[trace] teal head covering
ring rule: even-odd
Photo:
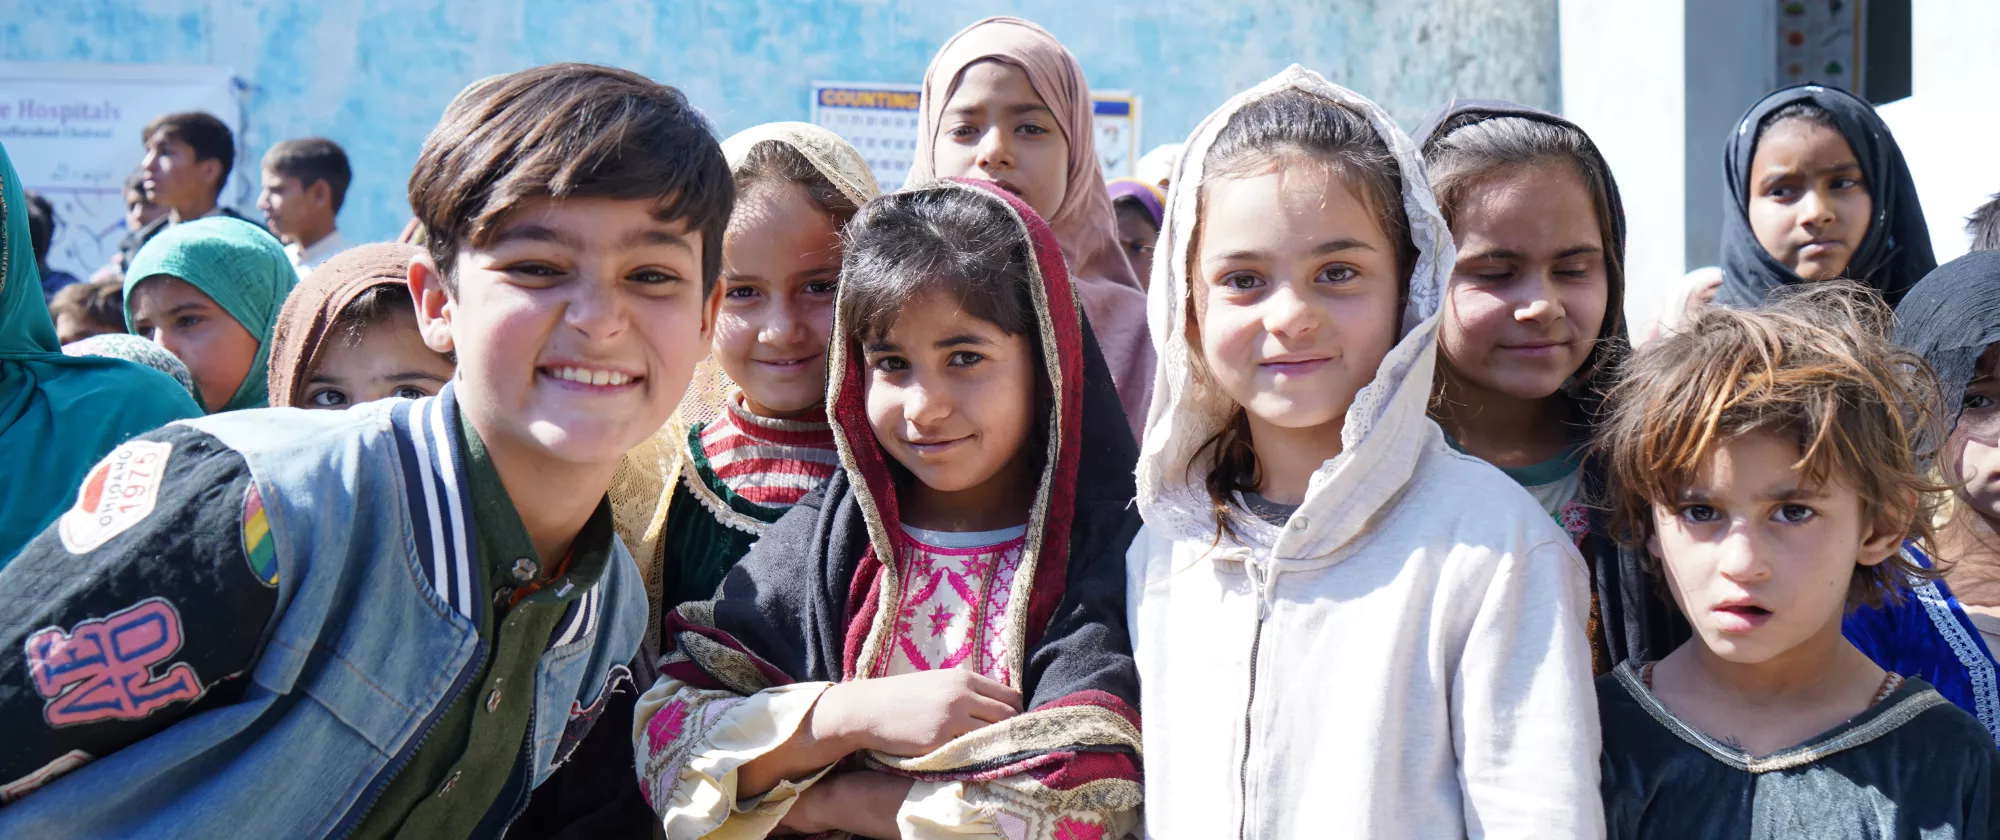
[[[2,567],[74,502],[79,484],[93,465],[121,442],[172,421],[202,414],[188,393],[166,374],[126,361],[100,357],[68,357],[61,352],[54,326],[46,310],[31,244],[24,191],[4,146],[0,143],[0,465],[0,560]]]
[[[156,276],[167,275],[181,279],[206,294],[258,341],[257,357],[241,385],[220,411],[266,407],[270,334],[298,277],[280,241],[261,228],[239,219],[216,216],[168,226],[136,254],[126,272],[124,284],[127,326],[131,328],[131,293],[136,285]]]

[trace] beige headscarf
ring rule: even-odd
[[[917,149],[907,183],[915,185],[936,179],[934,151],[943,111],[967,66],[983,60],[1000,60],[1021,69],[1052,113],[1070,148],[1064,201],[1046,220],[1057,238],[1087,316],[1111,371],[1122,405],[1135,435],[1141,431],[1151,392],[1155,354],[1147,334],[1144,291],[1116,240],[1114,215],[1094,145],[1093,105],[1080,63],[1049,32],[1028,21],[1011,17],[991,17],[973,24],[949,39],[930,63],[922,88]]]
[[[662,570],[661,543],[676,482],[686,468],[688,431],[717,417],[724,411],[735,387],[712,354],[698,363],[676,413],[665,427],[624,455],[610,490],[615,528],[640,567],[649,601],[648,641],[659,639]],[[845,197],[858,207],[881,193],[870,168],[858,151],[838,135],[820,126],[797,122],[778,122],[751,127],[725,140],[721,146],[733,173],[738,174],[754,149],[765,143],[782,143],[801,155]],[[711,508],[720,516],[729,511],[725,505]],[[690,487],[708,490],[699,480],[689,482]]]
[[[354,247],[331,257],[288,295],[273,330],[268,370],[268,398],[271,407],[301,406],[299,388],[306,381],[314,359],[342,310],[363,293],[380,285],[407,288],[409,262],[425,252],[415,246],[397,243],[375,243]]]

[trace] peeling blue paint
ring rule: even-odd
[[[483,76],[554,61],[590,61],[628,67],[682,88],[724,135],[761,122],[806,119],[813,80],[917,82],[941,41],[971,21],[989,14],[1017,14],[1049,27],[1079,57],[1094,88],[1131,90],[1141,96],[1143,146],[1177,141],[1226,97],[1297,61],[1376,99],[1407,126],[1451,96],[1493,96],[1548,108],[1559,104],[1556,0],[1496,3],[1473,0],[1153,0],[970,2],[954,0],[352,0],[332,4],[297,0],[64,0],[52,3],[14,2],[0,28],[0,60],[229,65],[247,84],[247,124],[239,166],[251,167],[277,140],[318,133],[346,147],[356,174],[340,223],[353,239],[390,238],[407,218],[406,181],[423,138],[457,90]]]

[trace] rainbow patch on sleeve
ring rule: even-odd
[[[247,491],[242,528],[243,546],[250,571],[258,581],[269,587],[275,587],[279,577],[274,542],[271,538],[267,517],[258,487],[253,478]]]

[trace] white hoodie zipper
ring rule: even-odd
[[[1240,786],[1239,805],[1239,840],[1248,840],[1248,815],[1251,810],[1250,794],[1248,786],[1253,738],[1253,719],[1262,631],[1270,612],[1269,594],[1271,571],[1269,567],[1252,558],[1245,558],[1244,563],[1253,598],[1256,602],[1256,619],[1249,656],[1249,685],[1246,697],[1243,725],[1244,743],[1239,779]]]

